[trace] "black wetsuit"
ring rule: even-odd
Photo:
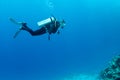
[[[53,23],[46,25],[43,27],[39,29],[34,31],[31,29],[25,24],[23,26],[22,30],[26,30],[27,31],[33,36],[41,35],[47,33],[48,31],[49,34],[56,33],[59,27],[60,27],[60,24],[57,20],[55,25],[55,23]]]

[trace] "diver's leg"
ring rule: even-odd
[[[46,33],[46,31],[45,27],[43,27],[35,31],[34,31],[25,25],[26,26],[23,26],[21,30],[24,30],[28,32],[33,36],[41,35]]]
[[[28,32],[32,35],[34,32],[34,31],[27,26],[25,25],[23,25],[21,29],[22,30],[24,30]]]
[[[35,31],[33,31],[31,35],[35,36],[45,34],[46,32],[46,31],[45,27],[43,27]]]

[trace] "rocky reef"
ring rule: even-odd
[[[100,76],[100,80],[120,80],[120,55],[114,57],[113,58],[110,62],[108,66],[108,67],[101,71]]]

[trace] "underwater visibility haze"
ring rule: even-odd
[[[114,56],[118,55],[120,52],[120,0],[0,0],[0,38],[0,80],[96,80],[96,75],[98,75],[100,71],[106,67],[109,60]],[[8,18],[14,18],[16,21],[25,22],[29,25],[28,26],[34,30],[38,29],[37,22],[51,17],[52,14],[58,19],[62,20],[63,19],[65,20],[66,24],[64,28],[60,30],[60,34],[51,34],[51,40],[47,40],[48,34],[37,36],[31,36],[27,31],[21,31],[19,35],[14,39],[13,36],[20,26],[12,23]]]

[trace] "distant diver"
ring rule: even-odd
[[[16,21],[12,18],[10,18],[10,21],[18,25],[20,25],[20,26],[19,30],[15,33],[14,38],[16,38],[16,36],[21,32],[19,31],[24,30],[28,32],[33,36],[42,35],[46,33],[48,33],[48,40],[50,40],[50,35],[53,34],[58,33],[59,34],[60,33],[58,29],[61,28],[63,29],[65,25],[65,21],[63,20],[59,21],[54,17],[53,16],[51,17],[46,19],[42,21],[37,22],[37,23],[40,28],[40,29],[34,31],[27,26],[27,23],[23,22],[18,22]]]

